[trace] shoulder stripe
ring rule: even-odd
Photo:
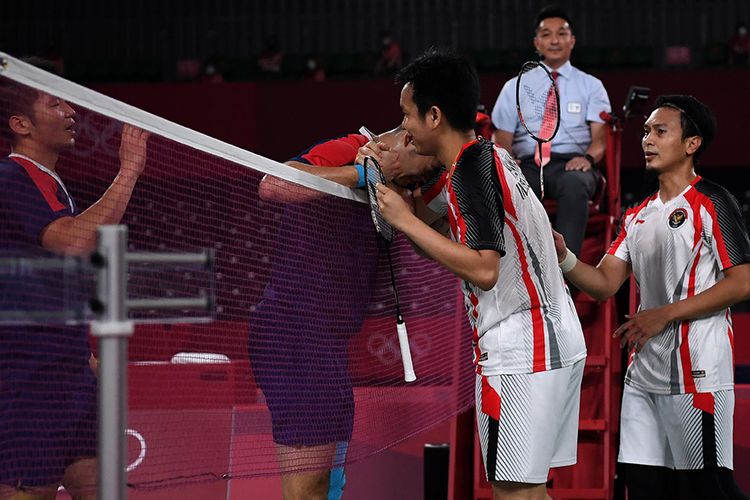
[[[52,211],[57,212],[66,208],[60,201],[57,196],[58,186],[57,182],[51,177],[37,168],[30,162],[22,158],[13,156],[12,160],[23,168],[34,183],[37,188],[42,195]]]
[[[514,205],[512,201],[512,197],[505,173],[505,168],[498,154],[496,149],[493,148],[493,153],[495,160],[495,164],[499,180],[501,185],[504,205],[504,208],[507,213],[516,220],[518,219],[517,213]]]
[[[608,254],[615,255],[619,247],[620,247],[627,235],[627,230],[626,228],[630,221],[634,218],[651,202],[656,199],[658,192],[655,192],[644,200],[638,205],[632,208],[626,210],[616,238],[607,251]]]

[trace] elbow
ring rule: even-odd
[[[277,201],[278,197],[279,186],[274,182],[275,178],[265,175],[261,181],[258,187],[258,194],[261,199],[265,201]]]
[[[481,290],[486,291],[493,289],[497,282],[499,275],[499,271],[496,267],[495,269],[491,269],[485,270],[477,275],[474,280],[473,283],[481,289]]]
[[[743,301],[750,300],[750,280],[743,280],[743,281],[740,287],[741,295],[738,301],[736,302],[741,302]]]

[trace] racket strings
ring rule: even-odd
[[[557,134],[560,124],[560,110],[559,95],[556,84],[557,72],[550,73],[546,68],[538,62],[532,61],[524,64],[519,72],[516,83],[516,106],[519,119],[522,125],[531,138],[537,142],[537,147],[535,151],[535,160],[540,169],[540,193],[542,200],[544,197],[544,185],[543,168],[551,154],[551,147],[550,142]]]
[[[386,180],[379,165],[374,158],[366,157],[364,164],[368,198],[373,224],[380,235],[388,242],[393,241],[393,229],[389,222],[382,216],[378,205],[377,198],[376,185],[379,183],[385,184]]]

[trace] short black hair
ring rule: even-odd
[[[0,136],[11,145],[15,145],[16,140],[16,136],[10,128],[9,121],[12,116],[25,115],[34,120],[33,107],[40,94],[38,90],[4,77],[0,77]],[[59,75],[58,69],[51,61],[38,57],[23,57],[21,61],[47,71],[54,74]]]
[[[716,132],[716,120],[710,108],[694,97],[689,95],[659,95],[655,102],[655,109],[663,107],[667,107],[678,110],[681,116],[682,136],[683,140],[689,137],[700,136],[702,139],[701,145],[693,156],[695,164],[714,139]]]
[[[424,116],[432,106],[438,107],[453,128],[463,131],[473,130],[480,93],[479,79],[476,70],[468,60],[447,50],[431,48],[398,72],[396,76],[396,83],[400,85],[411,84],[413,92],[413,98],[421,115]]]
[[[572,31],[572,23],[570,18],[565,10],[558,6],[550,5],[542,8],[537,15],[535,20],[534,29],[535,34],[543,20],[550,18],[558,18],[565,19]]]

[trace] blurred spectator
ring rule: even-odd
[[[748,33],[748,26],[743,22],[738,23],[738,24],[735,32],[729,41],[729,63],[735,65],[747,65],[750,57],[750,36]]]
[[[319,59],[315,57],[311,57],[307,59],[306,67],[306,71],[304,77],[307,80],[318,82],[324,81],[326,78],[326,73]]]
[[[64,76],[65,70],[64,58],[60,49],[61,45],[58,39],[52,38],[54,39],[50,39],[42,56],[46,60],[52,63],[57,70],[60,76]]]
[[[278,40],[275,36],[272,36],[267,39],[266,45],[257,60],[258,66],[262,73],[277,74],[281,72],[281,67],[283,62],[284,54],[283,50],[280,48]]]
[[[217,57],[213,56],[206,59],[203,65],[200,80],[209,83],[224,83],[224,78],[220,68],[221,66]]]
[[[203,69],[201,63],[198,59],[188,58],[177,60],[175,70],[176,76],[179,81],[196,81],[202,73]]]
[[[402,51],[398,42],[394,40],[391,33],[386,31],[382,36],[382,44],[379,61],[377,61],[375,70],[376,74],[395,74],[402,66]]]

